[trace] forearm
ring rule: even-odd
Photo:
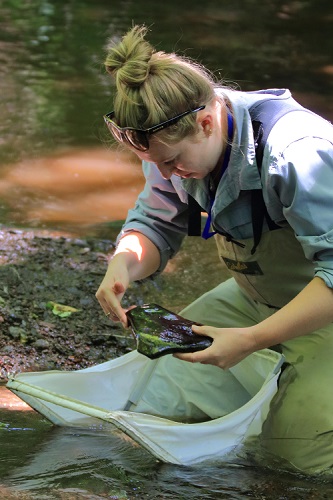
[[[123,237],[119,242],[116,250],[113,256],[110,260],[106,274],[96,293],[97,298],[106,315],[115,321],[118,320],[122,322],[124,326],[127,326],[127,318],[125,312],[121,306],[121,301],[125,293],[130,282],[148,277],[158,269],[160,264],[160,258],[159,251],[155,245],[146,237],[139,233],[133,232]]]
[[[327,325],[333,321],[333,291],[319,278],[314,278],[304,290],[295,297],[292,301],[265,320],[251,327],[244,327],[218,328],[210,326],[193,326],[194,333],[210,336],[213,340],[212,346],[204,350],[193,353],[181,353],[174,355],[182,360],[216,365],[223,369],[227,369],[233,366],[250,354],[261,349],[270,347],[275,345],[312,332]]]
[[[290,302],[271,316],[255,326],[251,327],[251,332],[255,340],[258,349],[269,347],[306,334],[310,333],[327,325],[333,321],[333,290],[327,287],[323,280],[316,277]]]
[[[134,281],[145,278],[156,272],[160,265],[160,255],[157,248],[147,237],[140,233],[136,232],[131,232],[121,238],[115,251],[113,259],[117,260],[126,266],[128,272],[129,280]]]

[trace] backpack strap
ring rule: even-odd
[[[292,111],[305,111],[307,110],[303,107],[292,98],[286,100],[270,99],[254,104],[249,110],[252,121],[257,167],[261,177],[261,172],[264,150],[269,135],[272,129],[279,119],[286,114]],[[264,219],[266,220],[269,230],[274,230],[280,228],[274,222],[269,215],[264,200],[261,187],[260,189],[251,190],[251,204],[252,218],[253,236],[254,244],[251,253],[253,256],[261,239]]]
[[[256,103],[249,108],[249,111],[251,118],[254,131],[256,154],[256,158],[259,171],[261,170],[264,149],[269,135],[273,127],[281,117],[292,111],[309,111],[292,98],[286,100],[274,99],[269,99]],[[262,91],[257,95],[263,95]],[[254,94],[257,92],[248,92]]]

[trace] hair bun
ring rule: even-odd
[[[153,48],[144,38],[148,30],[145,26],[135,26],[123,37],[121,42],[116,44],[113,43],[108,46],[108,53],[104,64],[107,72],[111,74],[115,79],[117,87],[138,87],[143,84],[149,74],[151,57],[154,52]]]

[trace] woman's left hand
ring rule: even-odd
[[[197,334],[211,337],[213,340],[212,346],[203,350],[192,353],[175,353],[173,357],[186,361],[194,363],[211,364],[227,370],[238,363],[243,359],[258,349],[254,336],[250,328],[219,328],[208,326],[201,326],[193,325],[192,330]]]

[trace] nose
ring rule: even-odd
[[[175,167],[169,167],[164,165],[162,166],[157,165],[159,171],[164,179],[168,180],[171,178],[174,168]]]

